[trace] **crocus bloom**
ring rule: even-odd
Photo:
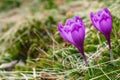
[[[84,46],[85,32],[85,27],[83,22],[82,19],[77,16],[75,16],[74,19],[67,19],[67,20],[64,26],[60,23],[58,25],[58,29],[60,34],[64,40],[72,44],[80,51],[82,56],[84,60],[86,65],[88,65],[85,54],[84,53]]]
[[[90,15],[90,16],[92,23],[96,29],[100,31],[105,37],[108,43],[110,50],[111,50],[110,38],[110,34],[112,30],[112,17],[109,10],[107,8],[103,8],[105,9],[98,11],[95,15],[92,11]]]

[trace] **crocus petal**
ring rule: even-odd
[[[101,10],[97,12],[97,15],[100,16],[102,12]]]
[[[99,21],[96,16],[95,16],[93,12],[92,13],[91,11],[90,16],[92,23],[96,29],[100,31],[101,33],[102,31],[100,27],[99,22]]]
[[[73,40],[71,32],[69,32],[66,34],[67,38],[71,44],[75,44],[75,42]]]
[[[94,13],[92,11],[90,14],[90,18],[93,18],[94,17]]]
[[[101,32],[102,34],[103,32],[99,23],[100,22],[96,22],[94,26],[95,26],[95,28]]]
[[[64,24],[70,26],[74,23],[74,20],[72,19],[67,19],[66,23]]]
[[[110,12],[107,8],[104,8],[103,10],[107,15],[108,13],[108,16],[112,18]]]
[[[60,34],[64,40],[69,41],[66,36],[66,34],[61,23],[58,24],[58,29],[60,33]]]
[[[80,23],[78,24],[83,25],[83,21],[82,20],[79,16],[75,16],[74,18],[75,22]]]
[[[97,19],[99,19],[100,21],[101,17],[103,11],[99,10],[101,11],[98,11],[96,17],[97,15]]]
[[[110,33],[112,29],[112,20],[108,18],[109,19],[104,20],[106,19],[101,20],[100,23],[100,27],[104,34],[110,34]]]
[[[85,34],[84,28],[81,28],[83,27],[77,24],[75,24],[71,26],[75,26],[74,29],[73,29],[71,34],[72,36],[73,41],[77,44],[74,45],[79,45],[84,42],[84,38]],[[76,29],[76,27],[77,27],[77,28]]]
[[[90,15],[91,20],[94,26],[97,28],[94,21],[94,17],[95,17],[93,12],[91,12]]]

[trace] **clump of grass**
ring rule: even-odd
[[[40,4],[42,2],[41,6],[42,4],[45,9],[50,9],[57,8],[57,5],[55,4],[55,0],[48,0],[50,1],[43,0],[39,0]]]
[[[16,8],[21,6],[21,1],[19,0],[15,1],[17,0],[1,0],[0,3],[0,11],[7,11],[11,9]]]
[[[56,46],[55,48],[54,46],[47,50],[47,54],[43,55],[40,55],[40,57],[37,61],[37,59],[27,59],[27,63],[26,67],[22,68],[23,67],[16,66],[16,70],[31,71],[32,71],[32,68],[33,67],[35,67],[37,71],[38,72],[39,72],[43,71],[48,73],[49,74],[54,74],[65,77],[63,78],[66,79],[71,79],[75,80],[84,79],[92,80],[103,79],[111,79],[118,78],[118,79],[120,78],[116,76],[119,74],[120,70],[120,66],[119,62],[120,58],[118,50],[119,50],[120,45],[116,45],[119,44],[119,38],[116,42],[115,35],[114,37],[113,33],[116,34],[119,32],[114,32],[117,27],[116,25],[118,24],[116,20],[120,20],[115,17],[113,17],[114,28],[113,29],[111,43],[112,41],[112,46],[114,54],[115,59],[114,62],[113,60],[114,64],[110,61],[109,52],[107,44],[104,37],[97,32],[95,31],[91,33],[88,33],[87,38],[85,44],[85,51],[87,54],[85,55],[87,55],[90,66],[89,67],[91,70],[91,72],[88,72],[88,68],[86,67],[85,66],[79,52],[75,48],[70,46],[71,45],[67,45],[63,47],[62,46],[64,45],[60,46],[59,45],[59,50]],[[88,36],[92,34],[95,36]],[[33,66],[31,67],[30,65],[32,65]],[[38,75],[39,77],[39,74],[35,74]],[[58,33],[57,36],[59,36]],[[97,41],[99,42],[94,42]],[[91,29],[90,30],[91,32]],[[99,35],[96,35],[97,34]]]
[[[8,71],[2,70],[0,76],[1,77],[5,79],[8,79],[7,75],[13,79],[34,79],[39,80],[40,78],[45,79],[49,78],[51,76],[54,78],[59,77],[63,80],[109,80],[120,79],[119,75],[120,71],[120,55],[119,51],[120,45],[120,38],[119,40],[120,34],[119,36],[120,30],[120,22],[119,24],[120,19],[116,16],[113,15],[113,29],[111,39],[112,46],[114,59],[111,63],[109,55],[109,49],[107,45],[107,43],[104,37],[98,32],[94,29],[92,27],[90,23],[86,24],[86,29],[88,29],[85,42],[85,53],[87,57],[90,66],[88,67],[85,66],[82,58],[76,48],[72,46],[65,42],[63,42],[63,40],[60,36],[57,30],[57,22],[56,17],[50,16],[49,16],[44,20],[45,19],[40,20],[35,18],[36,19],[29,19],[25,20],[25,22],[20,25],[10,28],[8,31],[4,32],[4,36],[1,36],[0,43],[0,48],[1,54],[0,59],[1,59],[0,63],[7,62],[14,60],[19,60],[25,62],[25,65],[23,66],[16,65],[13,71]],[[43,74],[48,75],[43,77],[42,76]],[[88,20],[87,16],[86,18],[85,16],[85,20]],[[63,18],[66,18],[65,14]],[[5,43],[9,43],[9,45],[7,44]]]
[[[27,23],[24,23],[28,25],[21,25],[19,26],[23,28],[21,28],[16,31],[13,36],[14,36],[12,39],[12,36],[9,40],[8,38],[8,41],[12,41],[11,45],[10,46],[6,48],[6,52],[10,53],[8,54],[11,55],[9,58],[14,59],[18,59],[18,60],[22,59],[22,60],[26,61],[27,57],[31,58],[29,57],[36,58],[38,57],[43,53],[39,50],[47,51],[52,42],[51,38],[50,40],[49,38],[50,38],[47,32],[48,29],[51,33],[52,32],[56,29],[52,28],[49,28],[52,26],[47,26],[45,25],[52,24],[56,24],[56,23],[52,17],[50,18],[49,16],[48,18],[45,22],[45,24],[38,20],[34,19],[31,20],[26,22]],[[3,39],[2,38],[1,43],[5,41],[5,39]],[[48,20],[52,20],[50,21],[49,22],[51,23],[48,23]]]

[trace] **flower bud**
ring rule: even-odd
[[[105,37],[106,38],[109,45],[110,50],[111,49],[110,40],[110,34],[112,30],[112,17],[109,10],[107,8],[103,8],[105,9],[98,11],[95,15],[92,11],[90,14],[90,16],[92,23],[96,29],[102,33]]]
[[[67,19],[67,20],[64,26],[60,23],[58,25],[58,29],[60,34],[64,40],[72,44],[81,52],[82,56],[84,59],[86,66],[88,64],[86,58],[85,54],[84,53],[84,46],[85,32],[85,27],[83,22],[82,19],[77,16],[75,16],[74,19]]]

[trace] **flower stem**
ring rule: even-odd
[[[110,59],[111,61],[114,60],[112,50],[110,42],[108,41],[109,48],[110,54]]]
[[[84,60],[86,66],[88,67],[88,62],[86,57],[84,53],[84,46],[80,46],[82,47],[77,47],[82,56],[82,57]]]
[[[113,57],[112,48],[110,42],[111,42],[110,39],[110,35],[107,35],[106,38],[109,46],[110,52],[110,59],[111,61],[115,59]]]
[[[112,49],[110,49],[110,59],[111,61],[114,60],[113,56]]]
[[[86,66],[88,67],[88,62],[85,55],[86,54],[82,55],[83,58]]]

